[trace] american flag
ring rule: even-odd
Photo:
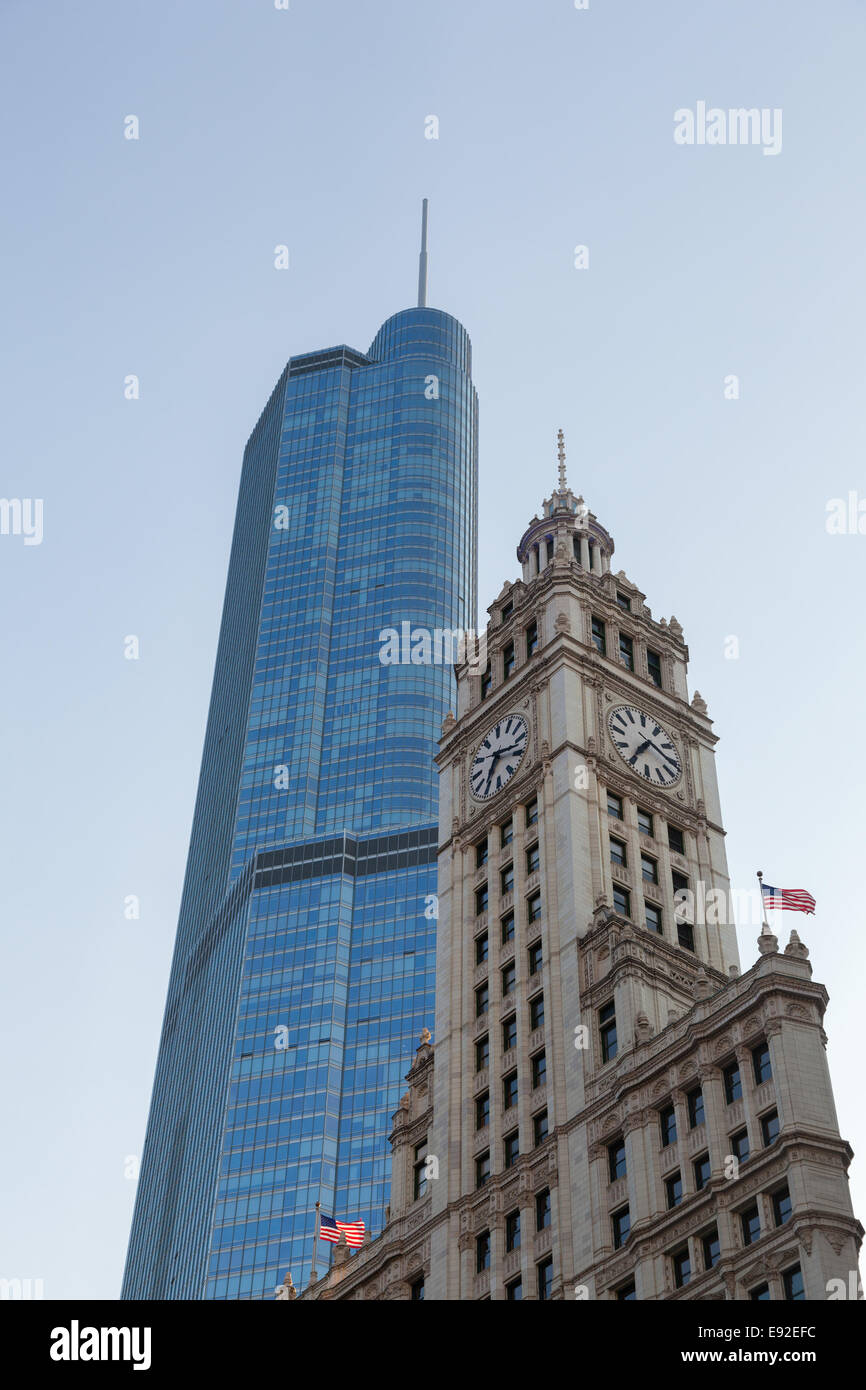
[[[761,883],[764,907],[782,910],[791,910],[814,914],[816,903],[814,898],[808,891],[800,889],[780,889]]]
[[[346,1223],[340,1222],[329,1216],[320,1214],[320,1236],[322,1240],[337,1243],[341,1232],[345,1233],[347,1245],[356,1248],[363,1246],[365,1235],[365,1223],[361,1221]]]

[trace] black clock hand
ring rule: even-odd
[[[678,765],[673,757],[666,753],[651,741],[648,741],[649,744],[660,757],[665,761],[675,766]]]
[[[492,756],[486,784],[485,787],[485,796],[489,789],[495,767],[500,755],[497,750]]]

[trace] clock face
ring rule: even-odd
[[[627,765],[636,773],[653,786],[669,787],[675,784],[682,775],[681,762],[672,738],[654,717],[631,705],[621,705],[613,709],[608,716],[609,733],[614,745]]]
[[[472,760],[469,776],[472,793],[479,800],[487,800],[503,789],[515,774],[524,756],[528,742],[528,725],[520,715],[513,714],[505,717],[490,729],[480,744]]]

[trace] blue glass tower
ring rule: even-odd
[[[455,701],[449,660],[382,664],[384,630],[470,628],[476,619],[477,408],[468,335],[456,319],[426,306],[424,250],[418,306],[387,319],[366,354],[342,346],[290,359],[246,446],[192,835],[122,1295],[126,1298],[268,1298],[288,1268],[300,1287],[309,1275],[316,1201],[340,1219],[364,1219],[375,1235],[383,1223],[389,1171],[388,1129],[420,1031],[433,1017],[435,926],[428,904],[436,889],[437,779],[433,760],[444,715]]]

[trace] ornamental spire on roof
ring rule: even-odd
[[[564,492],[567,488],[564,435],[562,429],[559,429],[557,437],[558,445],[559,491]]]

